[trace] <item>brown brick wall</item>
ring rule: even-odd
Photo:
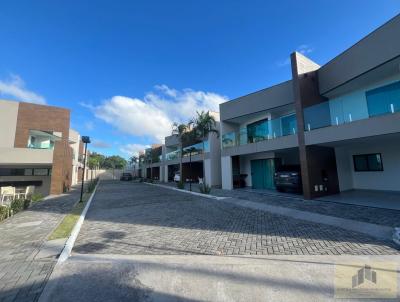
[[[54,131],[62,133],[62,140],[55,143],[53,155],[52,175],[51,180],[50,194],[62,194],[64,187],[68,187],[71,185],[72,167],[72,149],[69,145],[70,112],[68,109],[27,103],[20,103],[19,106],[16,131],[14,147],[19,148],[26,148],[28,143],[29,131],[30,130]]]

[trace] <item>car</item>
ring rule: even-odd
[[[121,181],[131,181],[133,178],[131,173],[122,173],[122,174],[120,178]]]
[[[277,191],[282,192],[289,191],[298,193],[302,193],[302,188],[301,171],[299,165],[284,165],[277,168],[274,175],[274,180]]]
[[[178,171],[176,172],[175,172],[173,180],[175,181],[173,182],[180,182],[181,181],[180,172]]]

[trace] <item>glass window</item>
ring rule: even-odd
[[[33,174],[33,169],[25,169],[24,171],[24,175],[27,176],[32,176]]]
[[[329,102],[325,102],[305,108],[304,108],[303,112],[304,114],[305,130],[309,130],[326,127],[331,126],[331,119]]]
[[[269,131],[268,122],[268,118],[264,120],[258,121],[254,123],[247,125],[247,130],[249,143],[252,143],[268,139]]]
[[[34,169],[34,175],[37,176],[47,176],[49,173],[48,169]]]
[[[383,171],[383,167],[381,155],[382,154],[379,153],[375,154],[354,155],[353,154],[354,168],[356,172],[373,171]]]
[[[297,125],[296,115],[294,114],[290,114],[292,115],[285,116],[281,118],[282,130],[282,134],[283,136],[295,134],[296,133]]]
[[[371,90],[367,91],[366,94],[369,116],[376,116],[389,113],[393,113],[399,111],[400,111],[400,82],[396,82],[391,84]]]

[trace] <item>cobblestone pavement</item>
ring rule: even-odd
[[[297,255],[330,255],[353,254],[361,255],[384,254],[400,254],[391,242],[380,241],[366,235],[320,224],[307,222],[265,212],[236,206],[227,203],[140,183],[104,182],[99,187],[74,248],[73,253],[124,254],[192,254],[230,255],[268,255],[272,254]]]
[[[300,195],[290,194],[282,194],[284,197],[279,196],[275,194],[270,194],[262,192],[256,192],[242,189],[236,190],[226,190],[213,188],[211,194],[217,196],[231,197],[246,200],[265,203],[271,205],[292,208],[298,210],[311,212],[326,215],[349,219],[381,225],[393,227],[396,227],[400,225],[400,211],[396,210],[375,208],[370,207],[322,201],[314,200],[304,200]],[[193,185],[193,191],[199,191],[197,185]],[[174,183],[162,184],[177,187]]]
[[[43,201],[36,203],[28,209],[0,223],[0,301],[36,301],[41,293],[52,270],[56,262],[55,257],[39,259],[35,258],[47,237],[62,219],[66,213],[70,211],[75,203],[78,199],[79,189],[69,193]]]

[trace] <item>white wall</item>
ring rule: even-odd
[[[230,156],[225,156],[221,157],[221,162],[222,182],[222,188],[228,190],[229,190],[233,189],[233,185],[232,168],[232,160]]]
[[[18,112],[19,102],[0,100],[0,148],[12,148],[14,147],[16,128]]]
[[[335,149],[340,190],[342,191],[352,189],[392,190],[395,191],[400,191],[400,141],[392,139],[394,140],[381,141],[383,140],[374,142],[354,144],[349,146],[337,147]],[[384,171],[366,172],[355,172],[354,169],[353,160],[352,156],[359,154],[369,154],[371,153],[381,153]]]

